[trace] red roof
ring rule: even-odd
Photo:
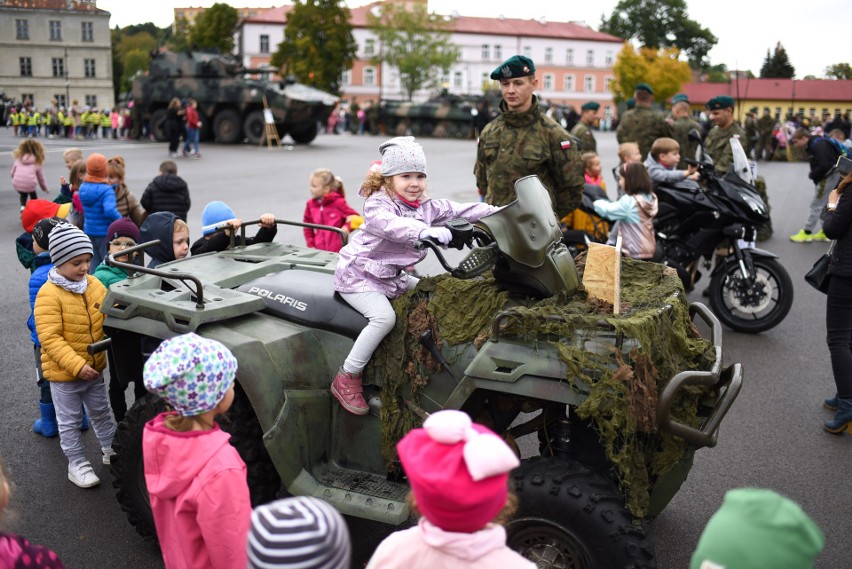
[[[742,78],[728,83],[689,83],[683,86],[682,90],[689,98],[691,104],[703,104],[715,96],[726,95],[743,100],[772,100],[786,102],[793,100],[824,101],[852,101],[852,80],[827,80],[823,79],[807,80],[775,79],[748,79]]]
[[[467,17],[460,16],[452,18],[451,31],[458,33],[500,35],[516,37],[542,37],[619,43],[623,43],[622,39],[573,22],[555,22],[527,19]],[[270,9],[255,17],[243,21],[249,23],[286,23],[286,15],[293,5],[287,5]],[[368,28],[368,13],[376,6],[381,6],[382,2],[375,2],[367,5],[351,9],[351,25],[356,28]]]

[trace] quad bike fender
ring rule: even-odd
[[[559,378],[525,375],[510,383],[489,379],[473,377],[465,377],[458,385],[446,403],[445,408],[452,409],[461,409],[474,393],[479,390],[495,392],[524,399],[529,398],[561,403],[574,406],[580,405],[585,399],[587,394],[582,391],[578,387],[574,387]]]

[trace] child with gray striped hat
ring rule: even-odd
[[[344,519],[331,505],[317,498],[301,496],[284,499],[256,507],[251,515],[251,527],[248,539],[248,569],[348,569],[350,565],[351,551],[350,537]]]

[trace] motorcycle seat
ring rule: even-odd
[[[236,290],[261,297],[266,305],[266,312],[295,323],[343,335],[354,340],[367,324],[367,319],[360,313],[349,305],[333,288],[333,274],[293,269],[269,274],[242,285]]]

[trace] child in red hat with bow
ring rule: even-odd
[[[392,534],[381,543],[368,564],[367,569],[412,569],[440,567],[444,569],[535,569],[535,564],[506,547],[506,532],[501,524],[514,510],[516,498],[508,493],[508,473],[519,464],[518,458],[498,436],[488,429],[472,422],[468,415],[460,411],[446,410],[432,414],[420,428],[412,430],[397,445],[398,454],[411,486],[409,500],[413,509],[422,515],[417,526]]]

